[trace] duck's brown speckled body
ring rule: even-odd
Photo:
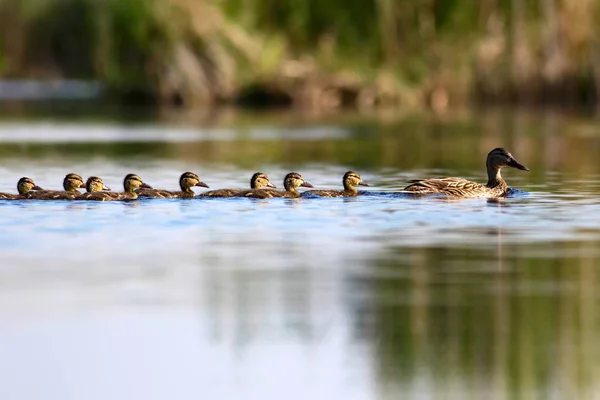
[[[30,178],[26,177],[23,177],[18,180],[17,186],[18,194],[8,193],[0,193],[0,199],[24,199],[28,198],[27,195],[30,191],[34,191],[43,190],[42,188],[36,185],[34,181]]]
[[[80,188],[86,188],[83,179],[80,175],[73,173],[68,173],[63,180],[63,191],[51,190],[41,190],[28,192],[27,198],[39,200],[75,200],[81,193],[77,190]]]
[[[141,197],[166,198],[191,198],[195,196],[194,192],[191,188],[195,186],[209,188],[209,186],[200,180],[197,174],[190,172],[185,172],[180,176],[179,183],[181,191],[171,191],[159,189],[152,189],[142,188],[137,190],[136,193]]]
[[[250,189],[219,189],[205,192],[199,195],[199,197],[245,197],[247,193],[251,193],[256,190],[267,190],[267,188],[276,188],[276,186],[271,183],[267,175],[261,172],[257,172],[251,177],[250,184]]]
[[[362,181],[361,177],[357,173],[352,171],[349,171],[344,174],[342,182],[343,182],[344,190],[310,190],[303,193],[303,196],[307,194],[317,195],[323,197],[344,197],[357,196],[359,192],[354,186],[370,186]]]
[[[297,198],[301,196],[297,189],[299,187],[307,187],[311,188],[313,187],[310,183],[306,182],[300,174],[292,171],[285,176],[283,186],[284,184],[285,191],[270,189],[252,189],[248,191],[243,191],[235,195],[236,197],[265,198],[274,198],[278,197],[293,198]]]
[[[145,183],[143,181],[137,174],[128,174],[124,179],[123,184],[124,188],[124,192],[113,192],[97,191],[86,194],[85,198],[80,195],[80,200],[103,201],[128,200],[134,200],[138,198],[136,190],[140,188],[145,188],[152,189],[152,187]]]
[[[486,164],[488,179],[487,185],[483,185],[463,178],[453,177],[425,179],[423,180],[414,180],[403,191],[418,195],[441,194],[455,198],[469,198],[484,197],[488,198],[501,197],[506,195],[508,187],[501,175],[501,169],[506,166],[513,167],[521,170],[530,171],[527,167],[519,163],[509,152],[502,148],[496,148],[489,153],[487,157]]]

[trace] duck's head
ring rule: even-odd
[[[31,190],[43,190],[42,188],[36,185],[34,181],[30,178],[26,177],[22,177],[18,182],[17,187],[19,194],[23,195]]]
[[[306,187],[313,188],[313,185],[305,181],[303,177],[299,173],[291,172],[286,175],[284,179],[284,188],[288,191],[294,191],[298,187]]]
[[[346,190],[353,188],[355,186],[369,186],[367,183],[363,182],[359,174],[355,172],[351,171],[349,171],[344,174],[343,179],[343,185]]]
[[[508,151],[503,148],[495,148],[488,154],[486,163],[488,170],[498,170],[506,166],[515,168],[526,171],[529,171],[529,168],[523,165],[516,160]]]
[[[86,184],[85,186],[83,179],[80,175],[74,173],[70,173],[65,176],[65,177],[63,181],[63,187],[65,191],[74,192],[78,190],[76,189],[82,188],[86,188]]]
[[[179,182],[182,191],[192,190],[190,188],[195,186],[209,188],[207,184],[201,181],[200,180],[197,174],[190,172],[186,172],[181,175]]]
[[[143,180],[138,175],[134,174],[128,174],[124,179],[123,183],[124,189],[127,192],[133,192],[137,189],[142,188],[151,189],[153,188],[149,185],[143,182]]]
[[[275,188],[277,187],[271,183],[267,175],[263,173],[259,172],[256,172],[251,178],[250,185],[252,189],[259,189],[264,187]]]
[[[87,179],[86,184],[86,191],[91,193],[94,192],[104,191],[111,190],[111,189],[105,186],[101,178],[94,176],[92,176]]]

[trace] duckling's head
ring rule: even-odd
[[[126,192],[133,192],[137,189],[142,188],[152,189],[152,187],[142,181],[141,177],[135,174],[128,174],[124,179],[123,185]]]
[[[200,180],[197,174],[190,172],[186,172],[181,175],[179,182],[182,191],[192,190],[189,188],[196,186],[208,188],[210,187],[207,184],[201,181]]]
[[[355,172],[351,171],[349,171],[344,174],[343,179],[343,185],[346,190],[349,190],[355,186],[369,186],[367,183],[363,182],[359,174]]]
[[[277,187],[271,183],[267,175],[263,173],[259,172],[256,173],[251,177],[250,185],[252,189],[259,189],[264,187],[275,188]]]
[[[86,191],[91,193],[93,192],[97,192],[101,191],[112,190],[111,189],[105,186],[101,178],[94,176],[92,176],[87,179],[86,184]]]
[[[17,187],[19,194],[23,195],[31,190],[43,190],[41,187],[37,186],[31,178],[26,177],[22,177],[18,182]]]
[[[529,168],[519,163],[508,151],[503,148],[495,148],[488,154],[486,164],[488,170],[498,170],[506,166],[516,168],[522,170],[529,171]]]
[[[75,192],[77,189],[82,188],[86,188],[86,184],[85,186],[83,179],[80,175],[74,173],[70,173],[65,176],[65,177],[63,181],[63,187],[65,191]]]
[[[291,172],[286,175],[284,179],[284,188],[288,191],[294,191],[298,187],[306,187],[313,188],[313,185],[305,181],[303,177],[299,173]]]

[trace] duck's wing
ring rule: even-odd
[[[342,197],[344,196],[344,192],[340,190],[310,190],[302,193],[302,196],[309,195],[316,195],[322,197]]]
[[[235,197],[237,192],[244,191],[241,189],[216,189],[218,190],[213,190],[200,193],[198,196],[201,197]]]
[[[15,199],[20,195],[10,193],[0,193],[0,199]]]
[[[483,192],[487,189],[485,186],[473,181],[462,178],[454,177],[446,177],[444,178],[437,178],[418,180],[410,180],[411,184],[404,188],[403,190],[415,193],[416,194],[423,194],[442,193],[450,196],[463,197],[469,196],[474,193]]]
[[[31,190],[24,194],[24,197],[28,199],[39,199],[48,197],[49,198],[58,194],[61,191],[53,190],[34,190],[36,191]]]
[[[195,195],[192,191],[192,193],[182,191],[178,191],[176,192],[171,192],[171,198],[191,198],[195,197]]]
[[[268,198],[283,197],[285,193],[285,191],[270,189],[264,188],[259,189],[247,189],[238,191],[233,197],[243,197],[264,199]]]
[[[88,192],[84,193],[77,197],[77,200],[102,201],[106,201],[117,200],[121,198],[121,194],[117,192],[111,192],[103,191],[101,192]]]
[[[169,190],[155,189],[148,189],[142,188],[136,190],[136,194],[140,197],[164,198],[170,198],[174,197],[174,192],[168,191]]]
[[[39,191],[31,191],[26,193],[25,197],[29,199],[48,200],[73,200],[79,197],[81,194],[80,192],[64,191],[52,191],[54,190],[43,191],[37,190]]]

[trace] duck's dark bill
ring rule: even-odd
[[[202,182],[199,182],[194,186],[209,188],[209,187],[206,183]]]
[[[30,190],[44,190],[44,189],[36,185]]]
[[[145,183],[142,183],[141,188],[150,189],[154,189],[151,186]]]
[[[266,186],[270,188],[276,188],[276,186],[269,182]]]
[[[526,171],[529,171],[529,168],[519,163],[516,159],[512,158],[509,162],[508,165],[515,168]]]
[[[307,182],[304,182],[300,185],[303,187],[313,188],[314,186]]]
[[[366,187],[370,186],[370,185],[364,182],[360,182],[359,184],[358,182],[358,185],[363,186],[368,186]]]

